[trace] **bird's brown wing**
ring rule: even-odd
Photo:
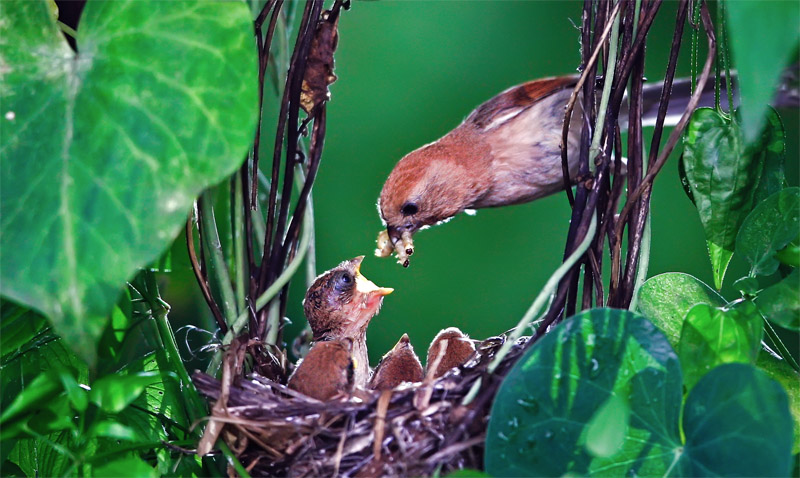
[[[563,89],[574,87],[578,79],[577,75],[540,79],[532,81],[510,88],[477,107],[466,121],[482,129],[492,128],[504,123],[531,106],[554,93]]]

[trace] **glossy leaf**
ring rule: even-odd
[[[726,304],[726,300],[711,288],[695,277],[682,273],[666,273],[648,279],[639,290],[638,310],[664,332],[671,345],[677,350],[685,316],[691,308],[698,304],[707,304],[718,307]],[[795,432],[794,453],[800,452],[800,389],[797,385],[800,381],[800,375],[796,373],[789,364],[762,349],[755,364],[772,379],[777,381],[783,386],[789,397]]]
[[[127,477],[136,478],[140,477],[145,478],[157,478],[159,475],[156,470],[143,461],[142,459],[135,456],[128,456],[97,467],[94,472],[94,477],[122,478]]]
[[[782,71],[796,51],[800,32],[800,3],[789,1],[733,1],[726,3],[729,25],[729,35],[733,58],[737,72],[741,98],[742,125],[747,141],[754,141],[762,127],[766,110],[776,91]]]
[[[252,139],[257,112],[256,54],[249,8],[242,2],[144,2],[138,1],[88,2],[82,14],[77,40],[78,56],[68,47],[47,1],[4,1],[1,27],[0,62],[5,70],[0,95],[3,111],[0,157],[0,247],[5,253],[0,256],[0,293],[46,314],[69,346],[91,363],[95,358],[96,342],[123,286],[136,270],[157,258],[178,233],[195,196],[208,185],[217,182],[239,166]]]
[[[571,317],[552,330],[520,358],[502,383],[492,407],[486,443],[485,461],[487,472],[496,476],[786,476],[791,458],[792,432],[787,397],[781,386],[751,366],[742,364],[726,364],[713,369],[694,388],[688,397],[682,420],[685,443],[678,429],[681,413],[681,373],[677,358],[663,335],[650,323],[634,313],[620,310],[596,309]],[[631,410],[621,449],[609,457],[598,457],[586,450],[604,446],[587,445],[590,423],[599,410],[610,407],[608,400],[611,396],[624,397]],[[621,427],[622,419],[607,420],[608,426]]]
[[[677,351],[683,372],[685,386],[689,389],[695,386],[698,380],[717,365],[735,362],[755,364],[761,349],[761,342],[763,335],[763,322],[757,308],[750,302],[743,302],[732,308],[716,308],[706,304],[699,304],[690,309],[685,319]]]
[[[631,476],[664,474],[673,460],[673,451],[681,446],[678,423],[681,400],[681,374],[677,357],[662,333],[639,315],[623,310],[597,309],[579,314],[565,321],[547,334],[519,360],[506,377],[498,392],[492,407],[487,435],[485,462],[487,471],[494,476],[560,476],[565,474]],[[588,443],[590,423],[611,397],[616,395],[628,402],[630,409],[630,422],[625,426],[621,420],[608,420],[625,429],[605,432],[614,435],[622,434],[624,439],[618,452],[609,457],[597,457],[589,451],[602,449],[604,444]]]
[[[755,152],[760,156],[760,161],[763,165],[762,173],[756,190],[753,204],[756,205],[771,195],[786,187],[785,168],[784,169],[786,146],[786,134],[782,120],[773,107],[767,107],[767,122],[761,137],[759,149]]]
[[[800,267],[800,238],[793,241],[784,248],[780,250],[776,253],[776,257],[781,263],[795,268]]]
[[[586,433],[586,448],[595,457],[607,458],[616,455],[624,443],[630,418],[630,408],[625,399],[618,395],[614,394],[600,407],[588,423]]]
[[[739,126],[728,118],[710,108],[699,108],[693,113],[684,138],[684,165],[686,177],[691,187],[693,199],[703,225],[714,277],[715,287],[720,289],[733,252],[737,233],[742,222],[751,208],[755,189],[762,169],[759,159],[750,149],[746,151]]]
[[[750,275],[770,275],[777,270],[779,262],[775,256],[776,252],[786,247],[790,242],[796,238],[800,229],[800,188],[793,187],[782,190],[772,195],[756,206],[743,223],[736,240],[736,249],[751,265]]]
[[[752,366],[741,364],[725,364],[714,369],[698,382],[688,395],[683,415],[683,428],[686,439],[683,472],[676,472],[680,476],[743,476],[778,477],[789,476],[791,465],[792,429],[786,394],[780,385]]]
[[[756,304],[764,317],[774,323],[791,330],[800,331],[800,273],[798,269],[794,269],[791,274],[775,284],[762,290],[756,299]]]
[[[110,413],[116,413],[121,411],[136,399],[144,391],[147,386],[159,381],[161,378],[160,374],[156,372],[141,372],[131,375],[109,375],[102,378],[93,383],[89,397],[91,401],[95,403],[102,409]]]
[[[665,273],[650,278],[639,288],[637,307],[638,311],[656,325],[666,336],[672,346],[677,349],[685,316],[691,308],[698,304],[707,304],[717,307],[726,304],[725,299],[710,287],[698,279],[688,274],[682,273]]]

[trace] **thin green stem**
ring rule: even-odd
[[[532,304],[514,329],[508,335],[505,341],[489,365],[487,370],[489,374],[493,373],[500,364],[512,347],[551,298],[561,280],[566,274],[580,259],[590,246],[595,235],[597,223],[597,215],[593,212],[589,226],[585,236],[581,242],[568,258],[560,265],[548,280]],[[481,379],[478,379],[463,400],[462,405],[468,405],[475,397],[480,387]]]
[[[197,391],[180,356],[175,336],[168,319],[169,305],[160,298],[155,273],[145,269],[144,273],[147,290],[143,296],[149,303],[167,359],[178,376],[183,394],[186,399],[191,419],[196,420],[207,415],[207,410],[204,402]]]
[[[731,74],[730,69],[729,47],[727,31],[727,24],[725,16],[726,1],[721,1],[718,6],[721,13],[718,21],[720,25],[720,29],[722,34],[722,38],[720,50],[722,54],[722,61],[726,76],[726,88],[728,104],[728,112],[733,123],[737,122],[734,114],[733,91]]]
[[[235,284],[236,288],[236,297],[237,312],[240,313],[245,310],[246,291],[247,279],[247,267],[245,259],[245,243],[244,212],[241,170],[238,170],[233,179],[234,183],[233,221],[232,228],[235,266],[234,269],[236,276]]]
[[[699,33],[701,17],[701,11],[702,1],[698,0],[696,3],[695,9],[692,16],[692,24],[693,26],[691,36],[691,92],[694,93],[694,89],[697,81],[699,50]]]
[[[647,278],[647,274],[649,266],[649,262],[651,245],[651,214],[648,208],[648,210],[643,232],[640,249],[640,254],[634,286],[633,294],[629,308],[630,311],[635,311],[638,303],[638,294],[639,290]]]
[[[216,275],[218,285],[222,298],[222,307],[226,322],[230,325],[230,321],[237,316],[235,305],[235,295],[233,290],[228,272],[228,268],[223,254],[220,240],[216,224],[213,205],[208,190],[200,196],[200,206],[203,210],[202,218],[203,226],[204,238],[209,254],[209,259]]]
[[[221,451],[231,465],[238,474],[240,478],[250,478],[250,474],[223,440],[218,440],[218,446]]]
[[[765,326],[765,332],[783,359],[798,373],[800,373],[800,367],[788,350],[770,323],[765,318],[764,322]]]
[[[593,134],[589,157],[589,168],[593,174],[595,170],[595,160],[600,152],[600,144],[604,131],[604,124],[614,77],[616,63],[617,47],[619,32],[620,17],[619,10],[617,10],[615,16],[609,40],[609,45],[608,62],[603,78],[604,83],[602,92],[600,105],[598,110],[596,124]]]
[[[269,288],[255,300],[256,310],[259,310],[266,306],[279,291],[286,285],[297,270],[302,262],[308,250],[313,234],[313,228],[309,226],[313,220],[310,210],[306,209],[303,226],[303,231],[297,253],[281,274]],[[248,316],[248,312],[244,310],[233,322],[230,329],[223,338],[223,345],[229,344],[236,335],[240,332],[247,322]],[[210,375],[214,375],[218,369],[221,358],[221,353],[219,350],[212,359],[207,371]]]

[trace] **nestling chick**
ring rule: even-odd
[[[337,340],[316,342],[305,357],[298,365],[288,382],[288,387],[313,398],[323,401],[329,400],[335,397],[348,395],[353,391],[355,366],[352,354],[353,344],[350,339]]]
[[[383,356],[373,375],[369,388],[377,390],[387,390],[392,389],[404,382],[420,382],[423,378],[423,369],[421,364],[410,343],[408,335],[404,334],[395,346]]]
[[[522,203],[555,193],[564,188],[560,145],[565,106],[577,79],[574,75],[533,81],[509,89],[479,106],[455,129],[440,139],[408,154],[397,163],[383,186],[379,200],[379,212],[387,229],[379,234],[377,256],[387,256],[396,251],[399,263],[408,266],[407,257],[414,252],[411,236],[422,228],[442,222],[465,210]],[[577,146],[579,142],[580,127],[570,127],[568,146],[570,153],[570,177],[574,179],[578,168]],[[581,113],[577,108],[572,117],[575,124],[580,120]]]
[[[307,292],[303,302],[305,315],[312,330],[314,341],[351,339],[352,343],[352,353],[355,363],[354,382],[357,387],[365,387],[369,378],[369,366],[366,342],[366,330],[372,317],[376,315],[382,305],[383,297],[391,293],[394,289],[379,287],[360,274],[360,267],[364,256],[360,256],[343,262],[336,267],[318,276]]]
[[[459,366],[465,363],[475,351],[475,347],[467,335],[455,327],[450,327],[439,332],[430,345],[428,350],[426,364],[428,374],[432,374],[433,379],[440,377],[451,369]]]

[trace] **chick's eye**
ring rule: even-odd
[[[339,279],[340,283],[345,284],[343,285],[348,285],[352,283],[353,279],[351,275],[347,273],[343,273],[340,277]]]
[[[400,211],[405,216],[413,215],[417,213],[418,211],[418,206],[414,203],[410,202],[406,202],[408,203],[403,204]]]

